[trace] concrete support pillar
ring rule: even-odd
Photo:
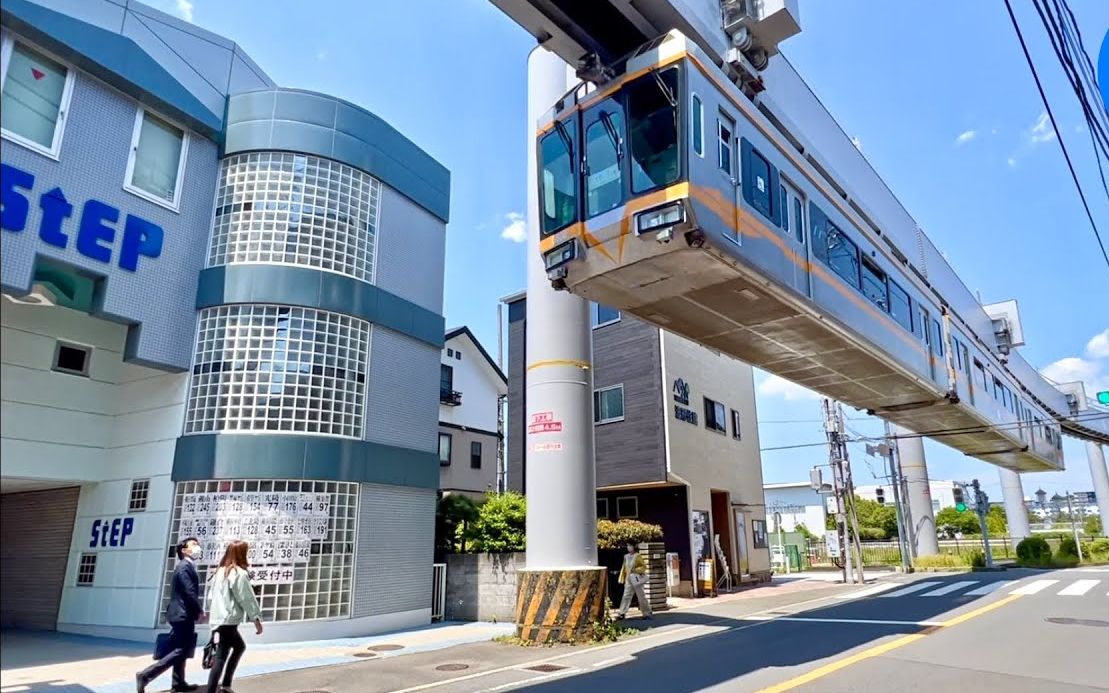
[[[1101,445],[1091,441],[1086,441],[1087,456],[1092,480],[1101,519],[1102,535],[1109,537],[1109,470],[1107,470],[1105,456]]]
[[[936,555],[939,551],[927,469],[924,452],[923,439],[907,429],[894,425],[893,432],[895,436],[912,436],[896,439],[897,452],[906,489],[907,502],[911,521],[910,536],[914,540],[915,556],[925,556]]]
[[[1027,512],[1024,502],[1022,483],[1019,473],[999,467],[998,470],[1010,536],[1016,541],[1030,536],[1030,530]]]

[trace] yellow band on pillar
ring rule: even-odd
[[[545,367],[562,366],[568,366],[581,368],[583,370],[588,370],[592,367],[590,362],[570,359],[553,359],[534,362],[527,367],[527,371],[531,371],[537,369]]]

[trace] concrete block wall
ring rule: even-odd
[[[502,554],[452,554],[447,557],[447,581],[445,615],[446,620],[512,622],[515,618],[516,592],[516,572],[525,568],[525,554],[521,552]]]

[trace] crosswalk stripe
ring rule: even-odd
[[[1013,590],[1010,594],[1029,595],[1035,594],[1040,591],[1060,581],[1057,580],[1048,579],[1041,579],[1043,580],[1038,580]]]
[[[886,583],[873,586],[858,592],[837,596],[836,599],[844,600],[860,598],[871,596],[884,592],[898,586],[896,583]]]
[[[1081,596],[1100,583],[1100,580],[1092,579],[1077,580],[1077,581],[1057,593],[1062,596]]]
[[[964,588],[977,584],[978,580],[974,580],[970,581],[960,581],[952,583],[938,589],[925,593],[919,596],[926,597],[936,597],[946,595]]]
[[[1004,580],[985,584],[981,587],[965,593],[965,596],[981,596],[990,594],[995,591],[1002,589],[1017,582],[1017,580]]]
[[[897,597],[906,595],[941,584],[939,581],[922,581],[891,593],[881,595],[882,598],[886,598]]]

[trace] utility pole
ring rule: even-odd
[[[837,536],[839,537],[841,553],[844,557],[844,583],[856,579],[860,585],[864,582],[861,547],[856,513],[854,506],[854,490],[843,430],[843,416],[841,407],[837,402],[833,408],[831,400],[824,399],[822,403],[826,433],[828,437],[829,449],[829,459],[833,474],[833,486],[836,500],[837,516]],[[858,567],[853,570],[853,563]]]
[[[1072,531],[1075,541],[1078,558],[1081,563],[1083,559],[1081,544],[1079,537],[1075,517],[1071,500],[1071,491],[1066,491],[1067,496],[1066,497],[1068,510],[1068,514],[1070,518]]]
[[[991,548],[989,542],[989,535],[987,518],[988,508],[988,497],[986,493],[981,490],[978,479],[973,479],[971,483],[974,493],[975,509],[979,519],[981,533],[983,538],[984,550],[986,566],[993,569],[994,565]]]
[[[911,542],[907,533],[907,524],[905,520],[905,509],[902,502],[901,483],[901,478],[895,456],[896,447],[893,443],[890,426],[887,420],[885,426],[886,441],[873,450],[886,459],[888,465],[890,482],[893,492],[896,516],[899,549],[902,570],[905,574],[911,572],[912,564],[910,553]],[[872,448],[868,445],[868,453]]]

